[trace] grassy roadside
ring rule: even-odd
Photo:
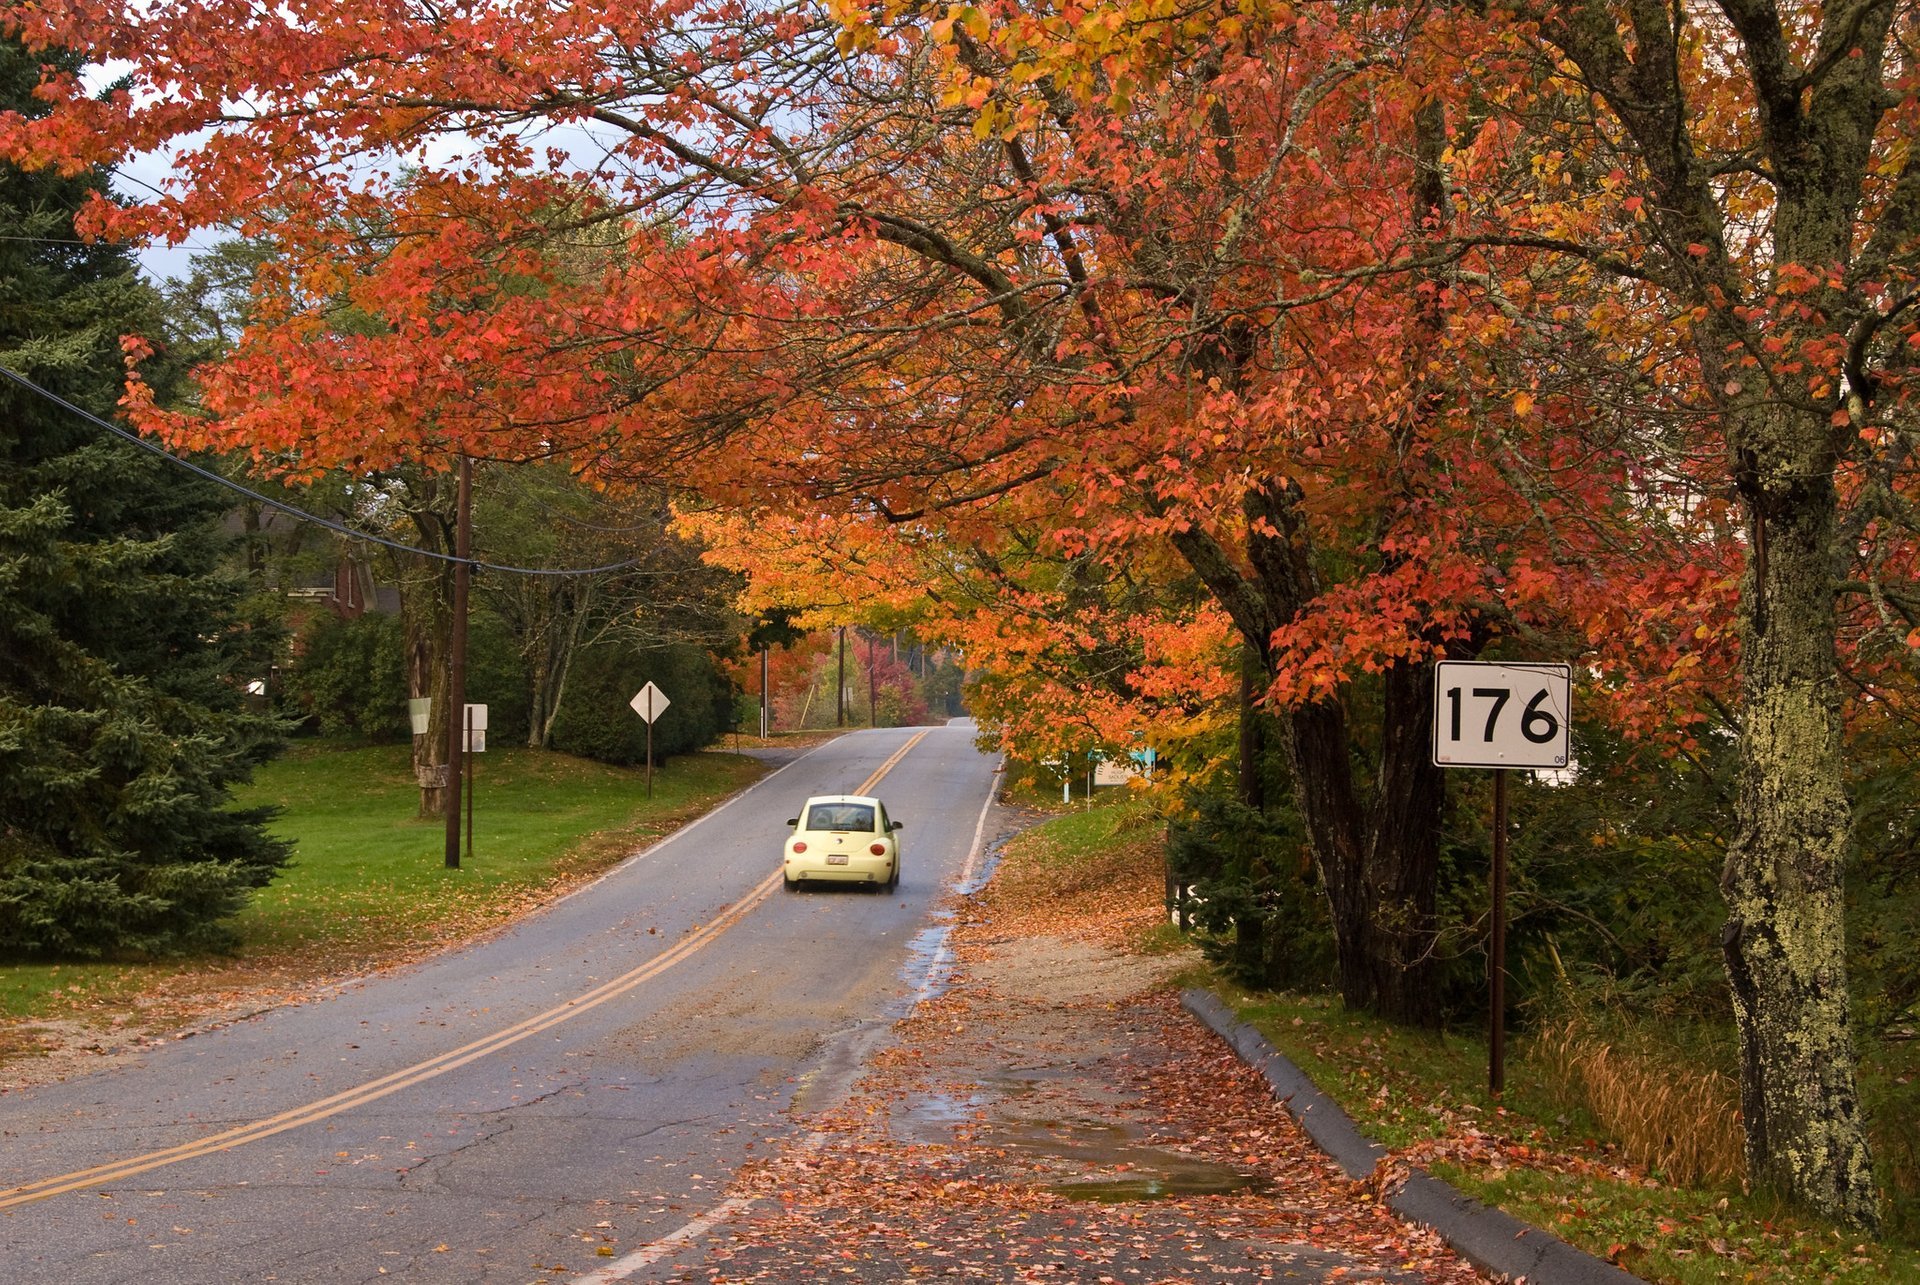
[[[68,1049],[97,1050],[124,1045],[214,1012],[263,1008],[322,981],[405,961],[490,928],[601,872],[628,854],[699,816],[764,773],[759,760],[721,750],[675,758],[655,772],[653,798],[647,798],[644,769],[618,768],[557,754],[523,749],[491,750],[476,764],[473,855],[456,870],[444,865],[444,821],[417,816],[418,795],[404,746],[358,747],[305,743],[260,769],[238,802],[281,806],[274,830],[296,844],[292,864],[234,920],[239,946],[229,955],[146,962],[11,964],[0,972],[0,1066]]]
[[[1505,1095],[1497,1103],[1487,1091],[1487,1044],[1473,1033],[1407,1031],[1346,1011],[1333,996],[1257,993],[1237,988],[1211,967],[1200,963],[1180,976],[1181,985],[1210,987],[1343,1107],[1366,1134],[1465,1192],[1660,1285],[1731,1281],[1807,1285],[1817,1282],[1920,1282],[1920,1247],[1899,1240],[1871,1243],[1726,1184],[1665,1182],[1626,1160],[1619,1140],[1555,1087],[1547,1050],[1519,1035],[1508,1046]],[[1071,887],[1106,877],[1118,851],[1140,852],[1154,822],[1146,807],[1116,797],[1065,813],[1009,843],[999,878]],[[1180,939],[1175,928],[1163,923],[1136,934],[1132,949],[1159,954]]]

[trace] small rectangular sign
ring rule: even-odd
[[[1433,760],[1439,766],[1551,769],[1567,767],[1570,761],[1571,671],[1567,664],[1521,664],[1443,661],[1436,664]]]

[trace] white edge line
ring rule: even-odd
[[[987,818],[998,794],[998,782],[1005,769],[1005,762],[1003,757],[995,768],[990,780],[987,796],[978,817],[968,856],[957,885],[962,888],[971,883],[982,851],[982,838]]]
[[[751,1202],[747,1197],[734,1196],[726,1199],[677,1229],[655,1240],[648,1245],[592,1272],[570,1278],[568,1285],[612,1285],[676,1252],[682,1244],[705,1235],[711,1228],[749,1206]]]

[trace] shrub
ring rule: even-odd
[[[470,619],[466,690],[468,702],[488,704],[487,744],[492,748],[526,744],[531,701],[525,664],[503,622],[491,612],[475,611]]]
[[[305,633],[297,660],[285,677],[285,699],[324,736],[358,736],[373,742],[394,742],[411,735],[407,709],[404,627],[398,615],[370,613],[356,618],[323,617]]]
[[[1195,792],[1188,795],[1188,816],[1171,824],[1168,839],[1168,873],[1184,923],[1192,929],[1203,952],[1241,984],[1260,989],[1318,989],[1333,977],[1333,941],[1327,905],[1292,813],[1282,810],[1259,811],[1215,793]]]
[[[626,765],[645,762],[648,728],[629,705],[633,695],[651,680],[671,702],[652,727],[654,763],[710,745],[734,724],[733,688],[705,650],[685,643],[640,652],[617,642],[587,648],[576,658],[552,733],[552,748],[608,763]]]

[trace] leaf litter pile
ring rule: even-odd
[[[1351,1182],[1298,1130],[1259,1077],[1181,1007],[1167,980],[1183,956],[1139,956],[1128,947],[1160,918],[1161,878],[1151,845],[1122,843],[1093,866],[1051,863],[1044,845],[1033,837],[1016,843],[988,888],[955,906],[952,983],[896,1026],[891,1044],[832,1102],[798,1101],[799,1141],[746,1170],[736,1191],[748,1209],[664,1270],[680,1282],[952,1279],[1152,1283],[1193,1280],[1471,1282],[1485,1279],[1430,1232],[1392,1217],[1366,1183]]]

